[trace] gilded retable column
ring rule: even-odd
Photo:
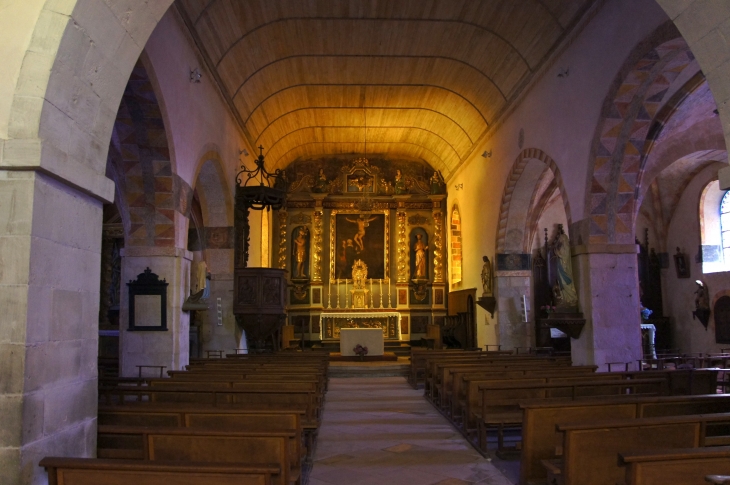
[[[442,235],[443,229],[443,212],[439,209],[433,211],[434,227],[433,251],[434,257],[434,283],[443,283],[444,280],[443,275],[443,249],[442,251],[443,243]]]
[[[278,269],[286,269],[287,261],[286,247],[287,243],[287,219],[288,215],[286,210],[282,209],[278,211],[279,229],[279,247],[277,265]]]
[[[397,212],[397,219],[397,281],[399,283],[408,283],[408,247],[406,233],[406,212]]]
[[[312,282],[322,282],[322,252],[323,248],[322,243],[322,223],[323,213],[320,207],[314,211],[313,238],[313,247],[312,256],[313,260],[312,275]]]

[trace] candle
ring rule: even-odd
[[[348,279],[346,277],[345,282],[345,308],[348,308],[348,292],[347,287],[348,283]]]
[[[379,281],[379,285],[380,303],[380,308],[384,307],[383,306],[383,302],[382,285],[382,279],[380,279]]]
[[[372,278],[370,278],[370,306],[372,309],[373,305],[373,289]]]

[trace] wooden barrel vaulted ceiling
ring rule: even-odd
[[[178,9],[202,53],[251,146],[264,145],[268,167],[283,168],[294,160],[342,154],[380,154],[390,158],[422,159],[448,176],[473,152],[487,148],[478,144],[495,120],[507,109],[545,60],[595,0],[177,0]]]

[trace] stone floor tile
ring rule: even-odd
[[[472,448],[454,428],[424,399],[422,391],[413,390],[402,377],[381,377],[377,378],[331,378],[325,402],[324,411],[313,468],[308,485],[401,485],[465,485],[475,483],[497,485],[511,485],[510,481],[495,467]]]

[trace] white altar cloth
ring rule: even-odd
[[[379,328],[342,328],[340,331],[340,351],[342,356],[355,356],[353,349],[359,344],[368,348],[367,356],[382,356],[384,353],[384,346],[383,331]]]
[[[393,317],[397,318],[396,336],[388,338],[395,338],[400,341],[402,337],[401,330],[401,316],[400,312],[376,311],[356,311],[338,312],[332,312],[328,311],[320,314],[320,340],[325,338],[325,319],[338,318],[348,320],[374,320],[380,318],[386,318]],[[327,338],[332,338],[332,336]]]

